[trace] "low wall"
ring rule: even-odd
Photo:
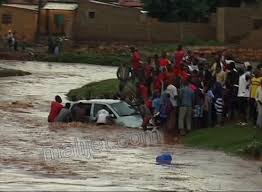
[[[190,38],[195,38],[203,40],[210,40],[215,39],[215,29],[208,24],[202,23],[168,23],[155,22],[151,23],[142,23],[122,24],[114,23],[89,23],[88,26],[82,26],[75,29],[75,39],[79,41],[92,40],[120,41],[139,41],[162,42],[180,42]]]
[[[235,59],[243,62],[246,61],[251,61],[262,62],[262,49],[244,48],[235,48],[217,47],[207,47],[205,48],[198,48],[194,49],[195,52],[204,54],[207,57],[212,57],[226,48],[230,54],[232,54]]]

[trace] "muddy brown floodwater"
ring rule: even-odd
[[[24,62],[0,61],[0,67],[19,69],[33,73],[29,76],[1,78],[0,83],[0,171],[0,190],[21,191],[53,190],[78,191],[108,190],[117,191],[130,190],[134,191],[169,190],[234,190],[249,191],[262,190],[262,175],[260,171],[261,162],[243,160],[238,157],[229,156],[221,152],[208,151],[189,148],[179,145],[166,143],[161,134],[145,133],[138,130],[106,126],[102,127],[72,123],[68,125],[49,125],[46,121],[50,102],[57,93],[63,96],[70,89],[79,87],[89,82],[115,77],[116,68],[89,65],[30,62]],[[173,153],[173,165],[165,166],[156,165],[155,160],[156,156],[165,152]]]

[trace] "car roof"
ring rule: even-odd
[[[94,99],[90,100],[82,100],[76,102],[79,103],[81,102],[84,103],[91,103],[106,104],[110,104],[119,103],[122,101],[120,100],[106,99]]]

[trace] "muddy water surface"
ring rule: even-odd
[[[1,78],[0,85],[0,190],[18,190],[25,191],[48,190],[67,190],[71,191],[82,190],[107,190],[117,191],[130,190],[134,191],[149,190],[256,190],[262,190],[262,173],[260,172],[261,162],[249,161],[223,154],[225,153],[192,149],[166,142],[160,134],[143,133],[138,130],[126,129],[115,127],[98,127],[73,123],[68,125],[48,125],[46,119],[49,109],[50,102],[57,93],[65,98],[64,94],[70,89],[79,87],[89,82],[115,77],[116,68],[76,64],[54,64],[30,62],[20,62],[0,61],[0,67],[19,69],[31,72],[32,76]],[[155,157],[164,152],[169,152],[173,154],[174,160],[172,165],[168,166],[155,165]]]

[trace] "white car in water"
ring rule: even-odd
[[[76,102],[72,105],[71,110],[76,105],[80,103],[84,106],[86,113],[86,118],[87,118],[92,122],[96,121],[97,112],[103,109],[109,112],[109,113],[114,120],[116,124],[117,124],[124,127],[133,128],[140,128],[142,125],[143,121],[141,116],[137,110],[135,109],[130,105],[124,101],[119,100],[103,99],[96,99],[92,100],[83,100]]]

